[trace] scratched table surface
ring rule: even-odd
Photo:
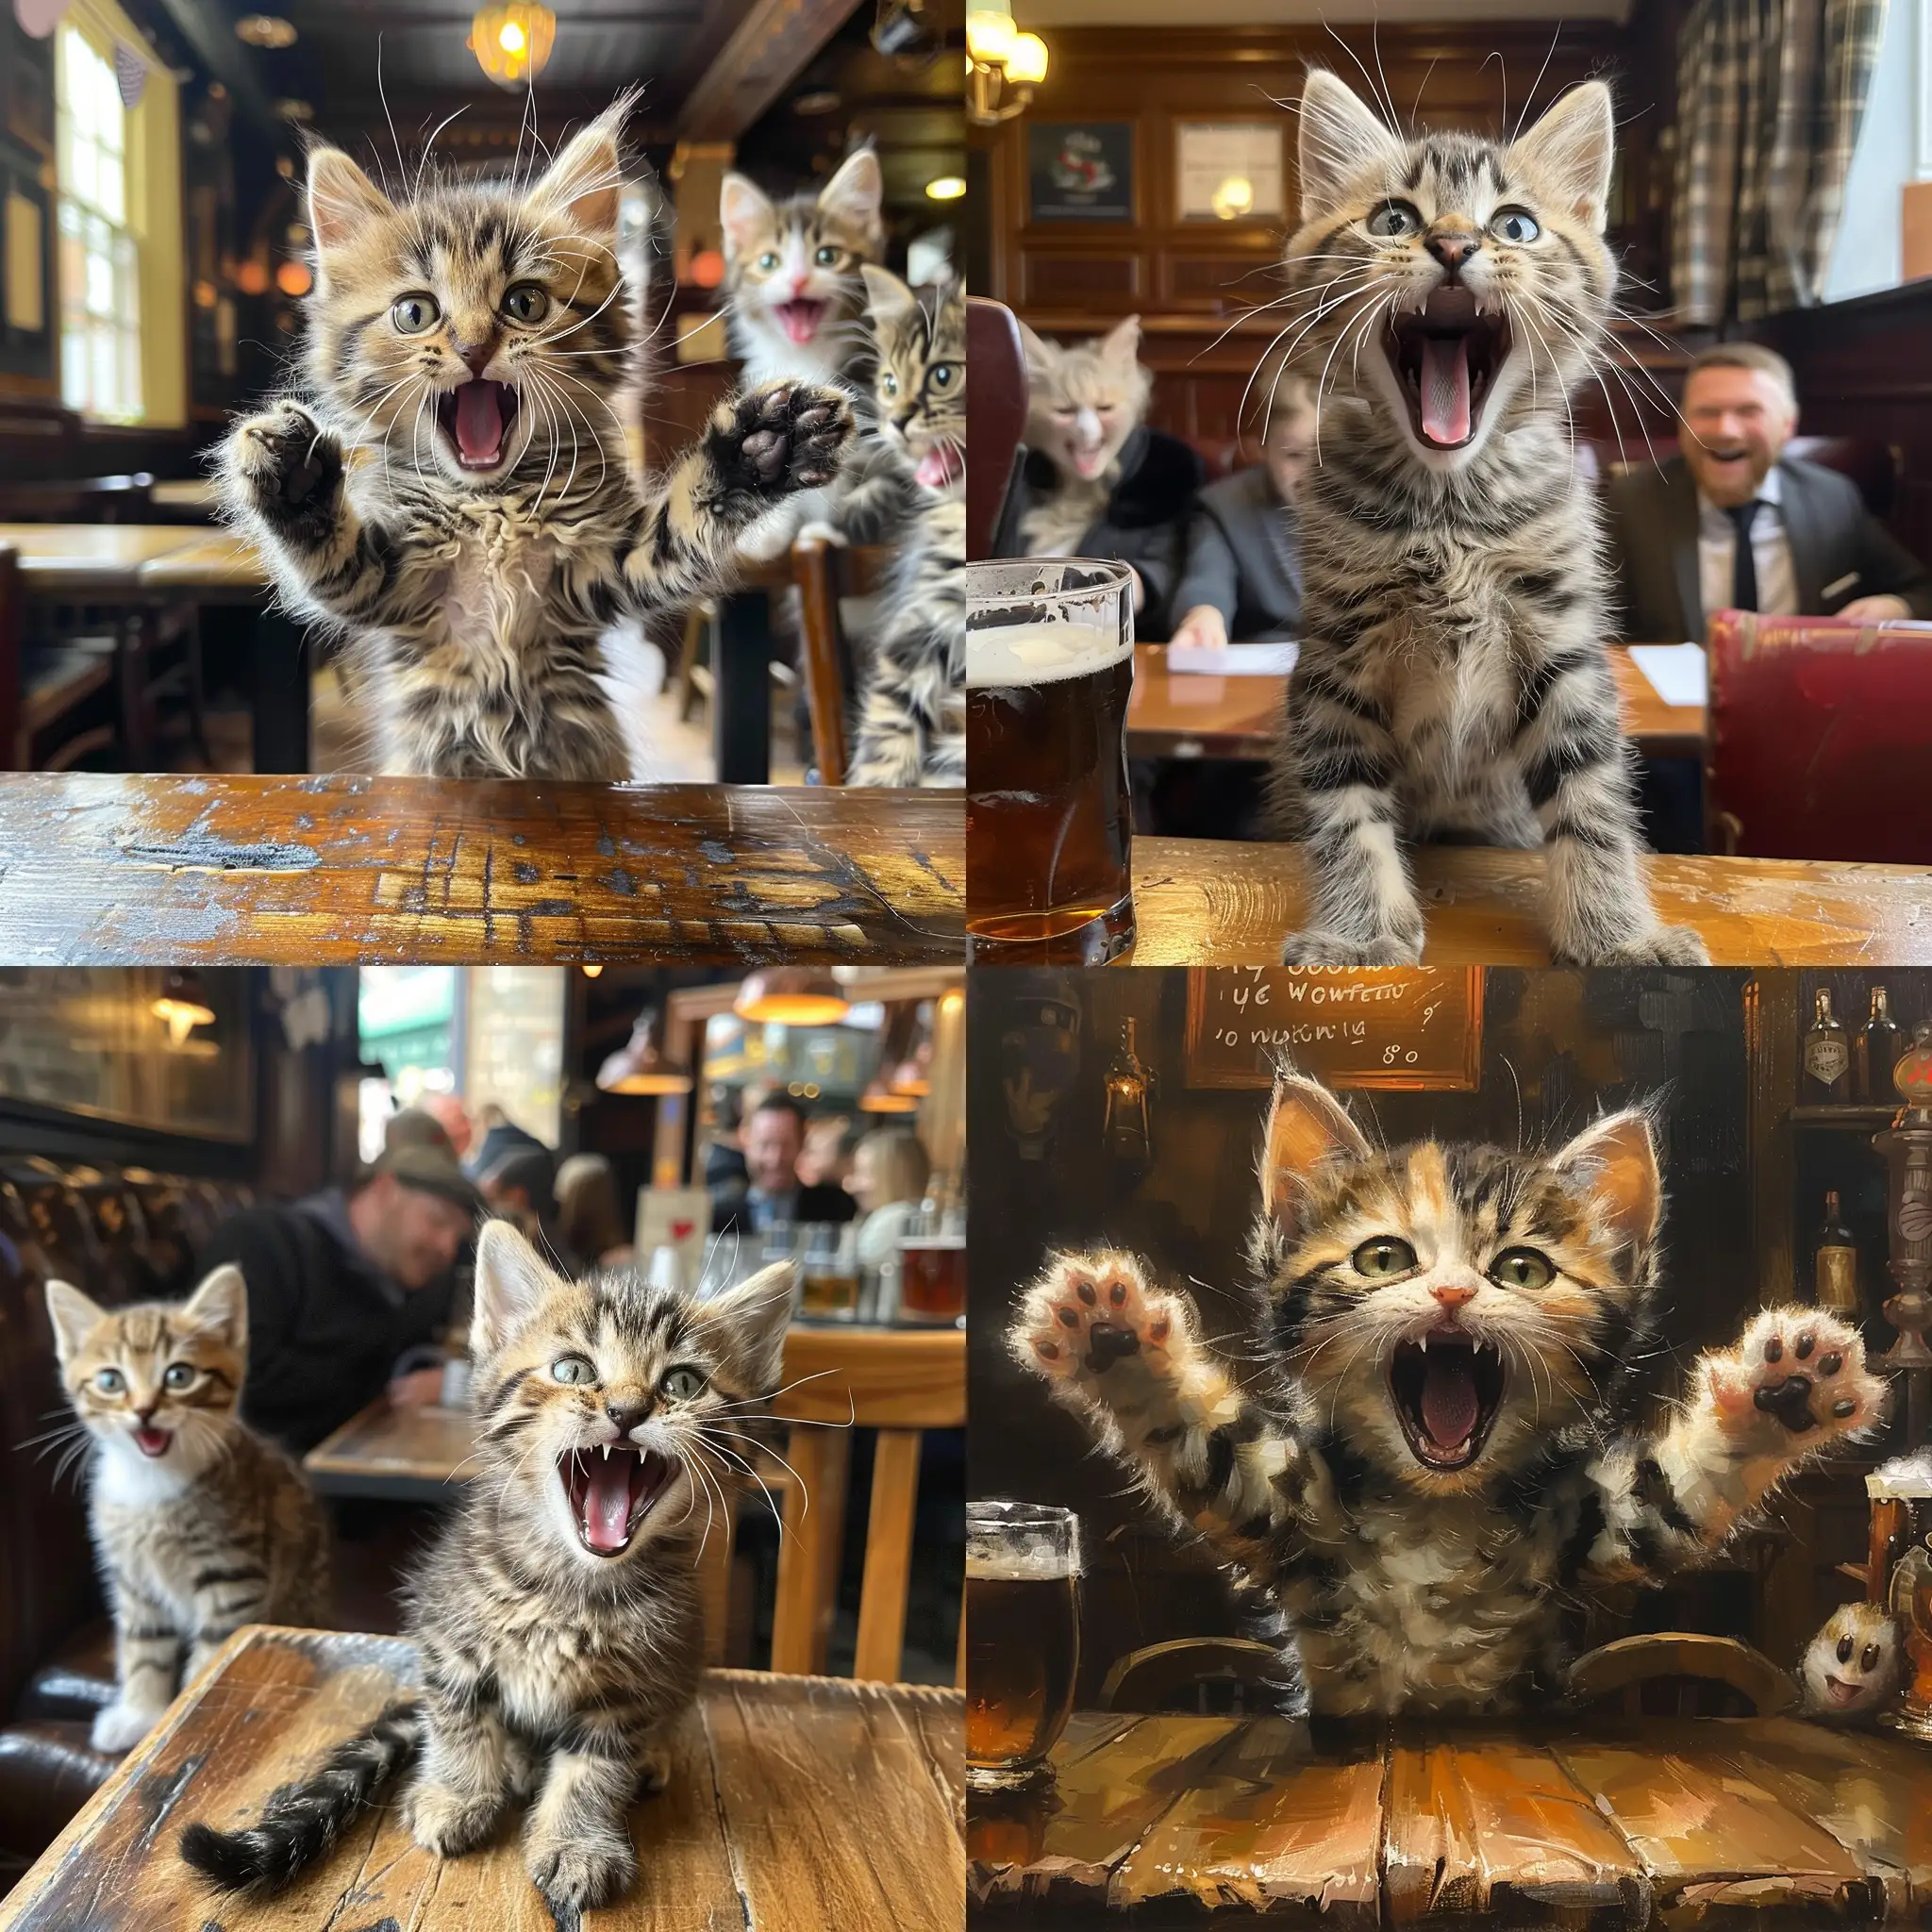
[[[1054,1755],[1055,1785],[1033,1795],[968,1798],[968,1916],[984,1927],[1179,1927],[1252,1922],[1367,1928],[1432,1921],[1636,1929],[1707,1922],[1734,1928],[1932,1920],[1932,1747],[1894,1734],[1833,1731],[1796,1719],[1576,1721],[1567,1726],[1428,1727],[1312,1744],[1306,1726],[1285,1720],[1076,1713]]]
[[[178,1830],[193,1819],[231,1827],[251,1819],[269,1791],[373,1717],[413,1672],[413,1649],[398,1639],[250,1626],[238,1634],[0,1905],[0,1932],[958,1932],[962,1891],[963,1699],[954,1690],[753,1673],[711,1673],[676,1740],[667,1790],[635,1807],[630,1821],[641,1874],[628,1896],[610,1907],[553,1919],[525,1872],[514,1821],[479,1852],[446,1862],[417,1848],[389,1805],[368,1816],[278,1901],[247,1905],[209,1891],[175,1855]]]
[[[0,774],[0,964],[466,962],[687,961],[728,964],[785,961],[902,964],[958,961],[963,954],[963,797],[958,791],[695,786],[605,786],[371,777],[165,776]]]

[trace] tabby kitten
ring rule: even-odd
[[[868,265],[864,271],[878,354],[875,398],[883,436],[918,488],[917,508],[901,534],[899,561],[887,601],[889,613],[858,695],[857,741],[848,782],[858,786],[964,784],[965,291],[958,280],[915,291],[886,270]]]
[[[1116,461],[1126,440],[1144,419],[1152,394],[1153,375],[1138,359],[1141,318],[1131,315],[1096,341],[1067,347],[1049,341],[1021,324],[1030,380],[1026,445],[1049,458],[1058,477],[1058,489],[1028,510],[1020,527],[1027,557],[1074,555],[1084,534],[1103,515],[1118,477]]]
[[[391,203],[341,149],[321,145],[310,153],[307,202],[316,250],[304,389],[236,427],[223,456],[227,510],[267,558],[284,601],[346,641],[353,684],[375,713],[379,770],[441,775],[623,780],[632,769],[598,640],[612,624],[708,596],[728,580],[740,538],[793,493],[829,482],[853,432],[850,404],[839,391],[792,380],[757,387],[720,405],[700,442],[641,491],[629,474],[619,408],[636,371],[635,333],[619,257],[620,134],[628,96],[575,136],[534,186],[434,183],[402,205]]]
[[[182,1857],[225,1890],[271,1894],[325,1854],[406,1763],[417,1765],[403,1806],[418,1844],[451,1858],[484,1843],[512,1799],[532,1798],[523,1838],[529,1875],[558,1917],[612,1900],[634,1879],[637,1862],[625,1821],[633,1796],[663,1788],[669,1737],[694,1699],[704,1650],[696,1561],[706,1536],[717,1532],[769,1419],[792,1299],[790,1264],[766,1270],[728,1295],[702,1303],[648,1285],[631,1271],[563,1282],[507,1223],[491,1221],[477,1241],[473,1341],[476,1472],[408,1590],[406,1627],[419,1649],[423,1688],[336,1748],[311,1774],[271,1794],[257,1824],[223,1833],[201,1822],[182,1833]]]
[[[1617,272],[1603,239],[1615,142],[1610,92],[1596,81],[1575,88],[1508,145],[1461,132],[1399,139],[1331,73],[1309,74],[1300,110],[1301,226],[1288,246],[1289,279],[1303,299],[1292,351],[1317,376],[1323,404],[1316,458],[1299,500],[1305,578],[1304,630],[1275,778],[1286,822],[1308,844],[1313,897],[1307,929],[1289,937],[1282,957],[1295,964],[1405,964],[1420,958],[1424,924],[1404,849],[1408,839],[1547,847],[1547,921],[1556,956],[1568,963],[1703,962],[1695,934],[1659,925],[1643,885],[1632,763],[1604,643],[1607,589],[1594,493],[1574,463],[1566,396],[1603,353]]]
[[[91,1740],[101,1751],[123,1752],[143,1738],[184,1683],[194,1677],[225,1641],[245,1623],[312,1624],[324,1618],[329,1596],[326,1528],[322,1510],[291,1460],[243,1425],[238,1412],[247,1351],[247,1301],[241,1271],[229,1265],[211,1272],[185,1305],[141,1304],[109,1313],[71,1284],[51,1280],[45,1290],[63,1384],[74,1411],[93,1441],[90,1500],[92,1532],[116,1624],[118,1695],[95,1717]]]
[[[1291,1624],[1312,1710],[1330,1715],[1533,1709],[1562,1690],[1564,1609],[1607,1580],[1656,1580],[1715,1556],[1742,1517],[1800,1464],[1878,1424],[1887,1399],[1856,1331],[1818,1308],[1766,1308],[1732,1348],[1705,1355],[1660,1430],[1635,1419],[1637,1368],[1651,1345],[1662,1200],[1651,1127],[1640,1111],[1607,1117],[1550,1157],[1430,1141],[1374,1151],[1338,1101],[1315,1082],[1288,1074],[1275,1085],[1261,1159],[1262,1208],[1252,1237],[1251,1387],[1204,1346],[1187,1300],[1156,1286],[1142,1262],[1116,1251],[1055,1256],[1024,1295],[1008,1337],[1013,1356],[1085,1423],[1175,1524],[1194,1531]]]

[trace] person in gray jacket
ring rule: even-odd
[[[1232,641],[1291,640],[1298,637],[1303,576],[1293,510],[1294,496],[1311,452],[1315,421],[1306,382],[1291,375],[1277,384],[1265,422],[1261,460],[1201,490],[1188,531],[1185,558],[1172,605],[1179,614],[1170,641],[1215,647]]]

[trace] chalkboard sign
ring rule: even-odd
[[[1190,970],[1185,1050],[1187,1085],[1196,1088],[1266,1089],[1284,1057],[1299,1071],[1336,1088],[1474,1091],[1480,1082],[1482,974],[1481,968],[1426,968],[1350,972],[1276,968],[1199,968]]]

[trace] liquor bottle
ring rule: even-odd
[[[1815,992],[1815,1021],[1804,1038],[1803,1052],[1802,1099],[1808,1104],[1842,1104],[1850,1098],[1850,1047],[1844,1027],[1833,1012],[1831,994],[1826,988]]]
[[[1892,1083],[1892,1070],[1899,1057],[1899,1028],[1890,1016],[1887,990],[1881,985],[1872,989],[1870,1017],[1857,1038],[1855,1058],[1857,1099],[1863,1103],[1890,1104],[1896,1097]]]
[[[1859,1307],[1856,1245],[1851,1232],[1842,1225],[1840,1193],[1835,1190],[1826,1191],[1824,1222],[1819,1233],[1815,1255],[1815,1300],[1817,1307],[1855,1318]]]

